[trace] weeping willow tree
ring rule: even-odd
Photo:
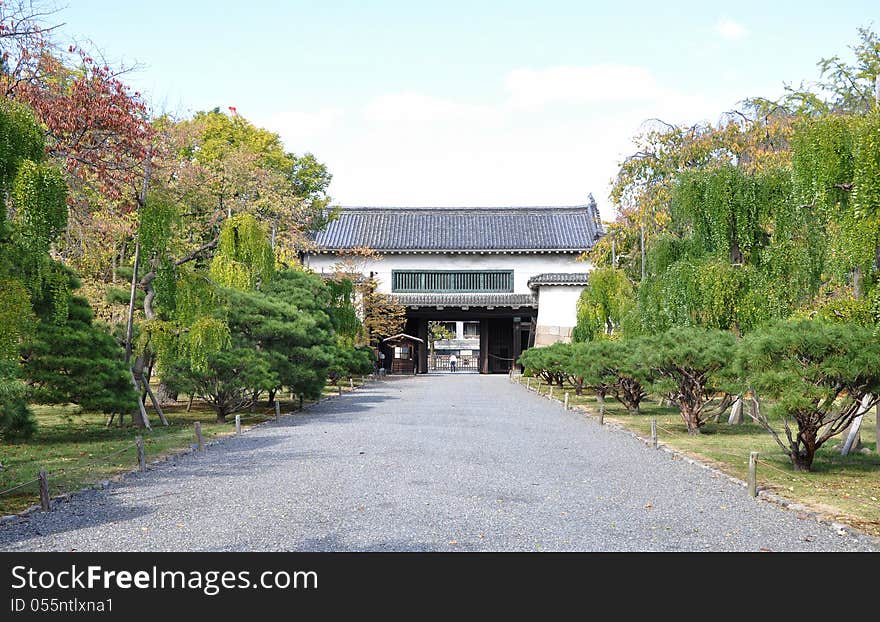
[[[794,206],[791,199],[791,175],[787,169],[774,169],[749,174],[731,164],[710,170],[686,172],[680,176],[674,188],[670,212],[672,216],[671,233],[657,241],[649,251],[649,275],[638,291],[640,327],[651,332],[663,331],[673,326],[698,326],[747,332],[768,319],[787,316],[798,303],[814,294],[818,287],[821,262],[809,257],[822,249],[811,244],[815,238],[813,218]]]
[[[147,322],[144,334],[154,345],[160,373],[164,380],[176,378],[178,386],[169,389],[176,393],[187,373],[209,375],[211,358],[227,350],[231,343],[231,332],[223,308],[227,298],[223,292],[224,288],[245,292],[254,290],[258,285],[268,283],[274,267],[274,259],[268,236],[253,216],[242,214],[226,219],[220,231],[216,245],[204,246],[180,259],[166,262],[167,267],[157,273],[159,313],[147,312]],[[202,249],[213,252],[207,270],[195,260]],[[158,227],[155,238],[161,245],[168,235],[160,232],[169,230]],[[173,217],[161,216],[166,226],[173,222]]]
[[[817,302],[820,313],[827,303],[839,308],[848,306],[854,314],[863,313],[873,302],[864,294],[876,288],[880,266],[880,109],[865,114],[831,115],[800,120],[792,139],[794,196],[803,209],[814,211],[826,235],[824,246],[828,296]],[[859,303],[841,305],[840,299],[848,297]],[[843,292],[841,286],[847,286],[851,292]]]
[[[263,228],[251,214],[240,214],[226,220],[220,234],[217,248],[210,265],[209,275],[219,285],[245,291],[259,287],[260,283],[268,281],[274,268],[274,255],[271,245]]]
[[[600,338],[614,338],[619,336],[624,321],[630,313],[634,302],[634,287],[624,270],[615,268],[597,268],[590,273],[589,284],[580,295],[577,304],[577,322],[572,334],[572,340],[576,342],[585,342]]]

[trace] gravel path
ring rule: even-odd
[[[38,514],[0,525],[0,550],[444,550],[874,550],[869,545],[768,503],[750,499],[741,487],[704,469],[649,448],[627,434],[609,429],[508,383],[506,376],[445,375],[378,382],[275,424],[264,425],[209,448],[206,454],[185,456],[105,489],[78,494],[50,514]]]

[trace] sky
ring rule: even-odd
[[[314,153],[333,173],[330,194],[341,205],[427,206],[582,205],[592,192],[606,220],[614,215],[607,193],[620,161],[634,150],[633,138],[650,118],[679,123],[716,120],[748,96],[778,97],[784,86],[817,79],[817,60],[836,54],[848,57],[860,26],[880,27],[880,4],[875,1],[648,2],[534,1],[293,1],[275,2],[70,0],[55,16],[63,39],[90,43],[112,61],[137,66],[126,81],[145,94],[153,110],[184,116],[199,110],[233,107],[252,122],[279,133],[289,151]]]

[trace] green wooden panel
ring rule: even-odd
[[[392,270],[392,291],[398,293],[513,293],[513,270],[492,270],[488,271],[470,270],[429,270],[425,271],[405,270]]]

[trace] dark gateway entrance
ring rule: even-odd
[[[480,321],[479,354],[476,361],[477,370],[481,373],[506,373],[511,370],[522,351],[533,345],[537,304],[531,296],[511,294],[449,294],[437,295],[398,294],[394,297],[407,308],[406,333],[428,342],[428,321]],[[428,347],[422,347],[418,353],[418,373],[429,373]]]

